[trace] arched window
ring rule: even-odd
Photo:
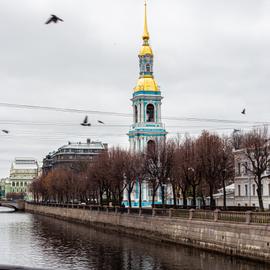
[[[153,122],[155,121],[154,112],[154,106],[153,104],[149,104],[147,105],[146,114],[147,118],[146,121],[149,122]]]
[[[149,140],[147,143],[147,151],[150,155],[152,153],[153,154],[155,150],[155,141],[153,140]]]
[[[135,123],[139,122],[138,121],[138,110],[136,104],[134,108],[135,112]]]
[[[146,72],[151,72],[151,69],[150,64],[146,64]]]

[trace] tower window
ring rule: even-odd
[[[147,118],[147,122],[154,122],[154,105],[152,104],[148,104],[147,107],[146,114]]]
[[[139,122],[138,121],[138,110],[136,104],[134,108],[135,112],[135,123]]]
[[[146,72],[151,72],[150,64],[146,64]]]
[[[150,139],[147,143],[147,150],[148,154],[154,154],[155,150],[155,141],[151,140]]]

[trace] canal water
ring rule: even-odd
[[[1,212],[5,209],[0,207],[0,269],[2,265],[22,266],[40,269],[51,269],[66,270],[64,269],[81,270],[89,269],[98,270],[169,270],[248,270],[269,269],[269,267],[261,264],[223,256],[181,246],[154,242],[143,239],[134,238],[93,229],[83,225],[75,224],[47,217],[23,213],[7,213]]]

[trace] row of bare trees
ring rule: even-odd
[[[261,180],[265,177],[263,173],[269,167],[269,150],[265,143],[265,138],[260,138],[267,135],[255,130],[249,133],[240,136],[235,134],[231,137],[222,137],[216,134],[205,131],[197,138],[193,138],[187,135],[181,140],[171,140],[151,146],[143,153],[134,153],[118,148],[113,148],[101,154],[92,163],[78,163],[68,167],[55,169],[33,182],[31,188],[35,201],[40,200],[62,202],[73,202],[80,201],[91,203],[107,204],[111,202],[116,205],[122,205],[124,191],[127,192],[129,206],[132,206],[132,193],[137,185],[139,192],[139,207],[142,207],[142,189],[143,183],[147,183],[148,187],[151,191],[152,206],[155,202],[159,190],[163,207],[167,203],[165,188],[171,186],[174,207],[181,196],[184,208],[187,204],[187,198],[192,197],[192,206],[196,207],[197,198],[201,199],[204,206],[206,197],[210,197],[210,206],[215,208],[214,194],[219,188],[223,188],[224,208],[226,208],[226,193],[225,186],[234,180],[234,161],[233,150],[240,141],[241,147],[245,147],[245,155],[250,160],[251,166],[247,166],[247,170],[253,173],[258,187],[257,191],[259,200]]]

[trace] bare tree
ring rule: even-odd
[[[242,146],[244,147],[243,151],[245,156],[249,162],[243,164],[246,170],[254,175],[254,180],[257,186],[257,194],[259,203],[260,211],[264,211],[263,201],[262,196],[262,180],[270,176],[264,173],[269,169],[270,161],[270,150],[268,134],[268,130],[265,126],[264,128],[253,129],[252,131],[244,135],[243,142]]]
[[[202,175],[201,175],[204,179],[205,183],[207,184],[209,189],[210,203],[210,207],[213,208],[215,207],[215,201],[213,196],[214,192],[219,185],[220,177],[220,168],[219,170],[221,160],[220,158],[220,154],[222,151],[222,145],[221,140],[219,136],[215,134],[211,134],[205,130],[197,140],[198,154]]]
[[[132,207],[131,194],[134,188],[134,186],[137,180],[138,174],[138,154],[136,153],[128,152],[125,158],[124,165],[125,184],[127,189],[128,197],[129,207]]]
[[[159,187],[161,191],[162,205],[164,208],[165,204],[165,192],[164,188],[168,182],[170,174],[171,168],[172,170],[174,145],[170,142],[161,142],[155,144],[155,147],[153,147],[147,151],[147,166],[149,177],[149,182],[151,186],[152,190],[152,206],[154,206],[156,193]]]
[[[123,192],[126,188],[126,184],[124,180],[125,170],[125,163],[127,156],[126,152],[123,150],[119,148],[112,148],[109,152],[109,156],[110,168],[108,172],[111,185],[110,186],[114,201],[115,203],[116,201],[120,207],[122,205],[123,197]]]
[[[225,211],[227,206],[226,203],[226,185],[231,181],[234,179],[234,172],[235,172],[234,168],[234,164],[233,151],[232,153],[233,147],[228,137],[223,137],[221,142],[222,144],[222,150],[220,153],[220,158],[219,171],[222,184],[223,194],[223,207]]]

